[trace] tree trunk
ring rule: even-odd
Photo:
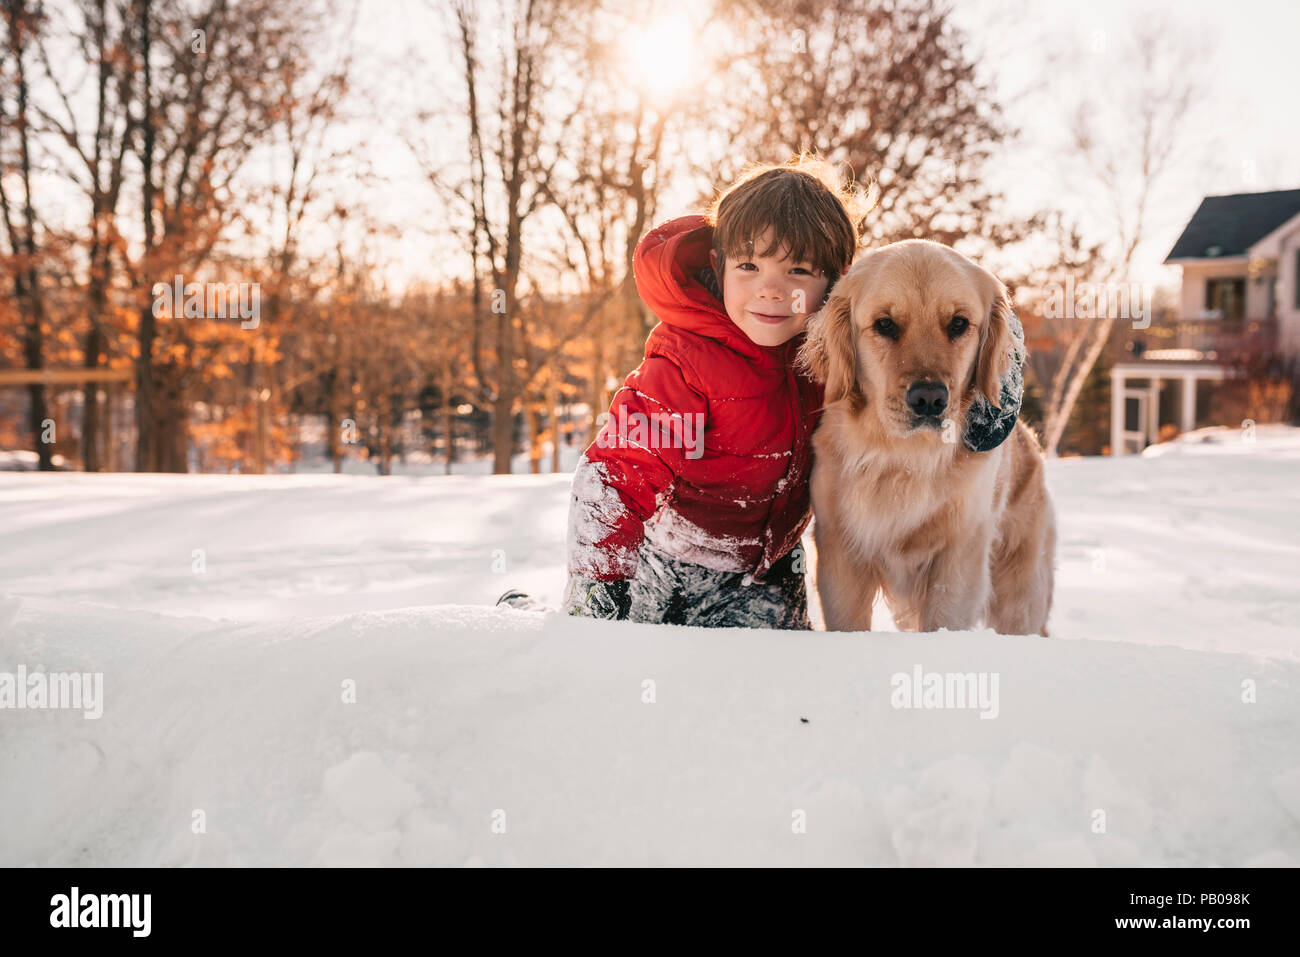
[[[20,236],[11,211],[8,197],[0,184],[0,206],[13,255],[26,260],[14,265],[13,288],[20,315],[24,322],[22,341],[25,362],[29,370],[43,369],[44,316],[38,269],[35,236],[35,217],[31,189],[30,129],[25,54],[28,30],[36,36],[38,27],[25,3],[10,1],[4,10],[7,26],[9,53],[13,57],[17,113],[12,121],[0,114],[4,122],[0,129],[11,126],[17,130],[19,153],[19,180],[22,185],[23,230]],[[41,471],[52,470],[53,444],[42,441],[45,420],[49,418],[47,390],[43,383],[29,384],[29,422]]]
[[[1061,405],[1049,423],[1045,423],[1044,436],[1044,451],[1047,456],[1053,458],[1057,456],[1059,446],[1071,416],[1073,409],[1094,364],[1109,341],[1114,321],[1113,316],[1098,321],[1099,325],[1076,372],[1068,379]]]
[[[256,409],[255,432],[255,450],[254,467],[256,474],[265,474],[267,470],[267,454],[269,427],[268,416],[268,409],[269,403],[267,394],[269,390],[258,388],[255,394]]]
[[[188,473],[188,410],[181,370],[169,363],[155,367],[157,389],[154,395],[154,414],[150,416],[154,440],[154,471],[176,473]]]
[[[584,443],[584,447],[594,441],[598,430],[597,417],[606,410],[604,385],[607,374],[605,367],[606,359],[606,326],[608,313],[604,310],[595,317],[593,333],[593,360],[591,380],[589,384],[588,399],[590,410],[590,418]]]
[[[342,454],[341,427],[337,397],[337,372],[335,367],[322,377],[326,395],[327,423],[327,443],[328,453],[333,465],[333,472],[338,475],[341,471]]]
[[[23,284],[26,288],[20,299],[20,308],[27,320],[24,330],[23,342],[26,365],[29,370],[39,370],[43,368],[43,309],[38,290],[31,285],[36,281],[35,268],[28,268],[28,279]],[[53,470],[53,442],[44,441],[45,422],[49,417],[48,391],[46,385],[40,382],[29,384],[29,422],[41,472]]]
[[[105,469],[110,472],[118,471],[120,467],[120,462],[118,454],[118,445],[114,429],[114,412],[117,405],[118,388],[114,383],[108,383],[105,390],[106,394],[106,399],[101,420],[102,428],[101,446],[103,451]]]
[[[45,421],[49,418],[49,405],[46,385],[42,383],[33,383],[28,386],[29,400],[29,424],[41,471],[51,471],[54,467],[52,462],[54,441],[44,442]],[[34,289],[27,289],[20,302],[26,299],[26,308],[22,309],[28,320],[24,330],[23,342],[26,365],[29,370],[39,370],[43,368],[43,335],[39,295]],[[31,268],[29,282],[34,278],[35,270]]]
[[[511,461],[514,449],[514,396],[506,394],[503,381],[501,392],[493,404],[491,432],[494,458],[493,474],[511,474]]]
[[[140,326],[138,334],[139,352],[136,363],[135,398],[134,408],[137,437],[136,452],[136,471],[159,471],[159,465],[154,425],[155,379],[152,358],[153,343],[156,336],[155,321],[150,304],[146,304],[140,311]]]
[[[253,470],[255,474],[265,474],[267,463],[268,430],[267,415],[267,407],[264,368],[257,353],[256,344],[254,344],[250,356],[250,376],[254,418],[253,429]]]
[[[97,472],[101,470],[100,433],[101,408],[99,398],[100,385],[95,382],[87,382],[84,389],[83,416],[81,437],[83,469],[88,472]],[[103,350],[104,342],[101,330],[92,317],[92,324],[85,341],[85,354],[84,367],[88,369],[97,369]]]
[[[43,441],[44,422],[49,418],[46,391],[46,385],[37,383],[29,385],[29,425],[33,434],[34,444],[38,457],[40,471],[50,471],[54,468],[52,463],[53,443]]]
[[[155,248],[154,207],[154,160],[155,130],[152,105],[151,64],[151,6],[149,0],[142,0],[139,11],[142,71],[141,109],[143,138],[141,160],[143,177],[141,205],[144,246],[142,261],[146,286],[138,330],[139,353],[137,358],[135,412],[137,434],[136,471],[161,471],[161,465],[154,419],[155,387],[153,357],[153,347],[157,332],[152,308],[150,279],[152,268],[151,254]]]
[[[561,427],[557,391],[554,384],[547,389],[547,404],[551,426],[552,442],[551,469],[552,474],[558,474],[560,470],[560,447]]]
[[[452,474],[452,466],[455,459],[454,440],[455,442],[453,409],[450,403],[449,394],[443,409],[443,429],[446,443],[444,452],[445,472],[446,476]]]
[[[541,431],[541,423],[536,402],[526,402],[526,424],[529,446],[530,474],[540,474],[541,449],[540,445]]]

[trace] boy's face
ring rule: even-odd
[[[710,253],[712,265],[722,280],[725,309],[730,319],[757,345],[770,347],[782,345],[803,331],[810,314],[820,308],[828,286],[828,277],[811,263],[790,261],[782,248],[776,256],[751,256],[720,262],[716,250]],[[753,250],[769,249],[770,232],[754,240]]]

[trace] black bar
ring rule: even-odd
[[[1143,946],[1204,940],[1224,948],[1294,935],[1294,922],[1286,918],[1295,895],[1296,871],[1288,869],[967,869],[955,870],[835,869],[782,870],[756,869],[114,869],[36,868],[0,870],[0,909],[5,943],[58,944],[73,936],[80,945],[287,943],[292,945],[370,943],[418,934],[426,943],[449,942],[467,932],[484,944],[511,930],[530,935],[535,946],[547,945],[555,934],[600,934],[607,944],[644,938],[668,945],[690,929],[773,942],[783,933],[810,944],[831,932],[850,934],[865,950],[892,941],[916,945],[1131,939]],[[68,922],[74,886],[84,919],[118,912],[118,927],[54,927],[51,920]],[[109,895],[149,895],[148,936],[143,934],[143,896],[129,912],[122,897],[101,905]],[[1243,919],[1246,926],[1193,927],[1181,922]],[[1134,919],[1155,921],[1151,926],[1118,926]]]

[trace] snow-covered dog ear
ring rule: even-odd
[[[800,350],[798,361],[813,377],[825,384],[825,400],[827,404],[848,398],[855,411],[863,405],[864,399],[858,380],[858,369],[855,342],[856,336],[851,314],[850,277],[846,276],[836,286],[825,306],[810,318],[805,341]]]
[[[1001,381],[1010,364],[1013,339],[1010,322],[1012,307],[1004,285],[997,279],[986,273],[992,284],[993,290],[987,321],[982,332],[975,366],[976,370],[974,384],[977,390],[984,395],[995,408],[1001,408]]]

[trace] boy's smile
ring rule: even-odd
[[[782,345],[803,331],[811,313],[819,309],[827,289],[828,279],[822,271],[808,262],[795,262],[788,259],[785,250],[779,250],[780,255],[762,256],[756,253],[720,263],[716,251],[710,251],[711,261],[722,283],[725,309],[730,319],[757,345],[769,347]],[[771,245],[769,232],[754,240],[753,250],[767,249]]]

